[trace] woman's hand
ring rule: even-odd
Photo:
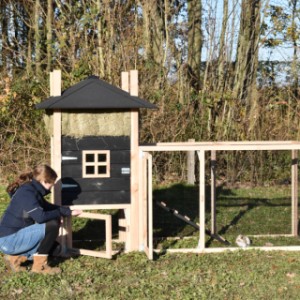
[[[75,210],[72,210],[71,215],[73,216],[77,216],[81,214],[82,212],[82,210],[77,209],[73,209]]]

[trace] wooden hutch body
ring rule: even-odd
[[[46,123],[52,137],[52,166],[57,172],[62,181],[56,187],[54,199],[55,203],[85,210],[96,209],[124,209],[125,219],[124,224],[126,228],[127,235],[125,239],[127,251],[138,250],[139,246],[138,236],[139,224],[138,212],[138,185],[139,109],[143,108],[152,109],[157,107],[150,103],[137,97],[137,71],[130,71],[130,81],[128,72],[122,73],[122,81],[123,89],[111,85],[95,76],[91,76],[69,88],[61,93],[61,72],[53,71],[50,80],[51,97],[37,105],[37,109],[46,109]]]

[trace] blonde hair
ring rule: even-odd
[[[29,182],[33,179],[37,180],[39,182],[43,182],[47,183],[54,184],[57,178],[57,173],[49,166],[45,164],[42,164],[37,166],[31,171],[20,174],[14,182],[8,185],[7,189],[6,189],[8,193],[12,194],[13,193],[22,185]]]

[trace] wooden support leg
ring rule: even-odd
[[[211,151],[211,232],[212,234],[216,234],[217,233],[216,216],[216,151]]]
[[[151,261],[153,258],[153,194],[152,175],[152,156],[150,155],[148,155],[148,257]]]
[[[127,252],[131,251],[131,240],[130,227],[131,225],[130,214],[131,216],[129,207],[128,209],[124,209],[126,226],[126,233],[125,248],[125,252]]]
[[[195,151],[187,151],[187,183],[190,184],[195,184]],[[194,140],[196,139],[190,139],[187,141],[191,143],[196,141]]]
[[[126,240],[126,228],[127,226],[125,216],[124,210],[119,210],[118,215],[119,234],[118,242],[125,242]]]
[[[143,235],[142,238],[144,250],[147,248],[148,238],[148,227],[147,222],[148,218],[147,201],[147,162],[146,158],[147,152],[146,154],[144,153],[142,157],[140,175],[142,175],[140,183],[140,198],[142,202],[142,224]]]
[[[197,152],[199,160],[199,216],[200,220],[199,221],[200,226],[200,230],[198,248],[201,252],[205,250],[205,150],[201,150]]]
[[[68,249],[72,248],[73,243],[72,238],[72,216],[68,217],[65,217],[63,220],[63,226],[65,235],[63,240],[64,242],[63,249],[67,248]]]
[[[291,190],[292,198],[292,235],[297,236],[298,236],[298,150],[292,150],[292,192]]]

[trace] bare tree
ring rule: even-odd
[[[223,9],[222,26],[221,30],[219,51],[218,64],[218,79],[217,86],[218,91],[219,91],[223,92],[225,88],[225,82],[226,78],[225,76],[226,68],[228,68],[228,59],[226,51],[226,38],[228,23],[229,15],[228,10],[229,12],[228,5],[228,0],[224,0],[223,3]]]
[[[252,94],[256,87],[256,79],[258,63],[258,51],[260,32],[260,18],[261,0],[242,0],[241,15],[239,32],[236,65],[234,87],[234,93],[237,98],[248,104],[250,104]]]
[[[293,47],[293,56],[291,69],[292,71],[293,82],[292,84],[294,97],[298,97],[299,93],[298,88],[299,88],[298,67],[298,57],[297,53],[298,47],[298,35],[297,33],[299,29],[298,30],[297,20],[295,20],[299,17],[298,13],[299,9],[297,6],[298,4],[298,0],[292,0],[290,4],[292,7],[292,11],[291,22],[292,20],[290,34]]]
[[[192,80],[199,89],[200,86],[201,64],[202,42],[203,41],[201,25],[202,25],[202,0],[187,0],[188,10],[188,63],[190,76],[194,79]]]
[[[42,45],[40,27],[40,21],[41,5],[40,0],[36,0],[35,2],[34,17],[34,26],[35,54],[35,70],[37,75],[40,76],[41,76],[41,70],[42,72],[41,65],[41,56],[42,58],[41,49]]]
[[[46,22],[47,38],[47,42],[46,40],[47,46],[47,64],[46,71],[49,72],[50,72],[52,66],[53,52],[52,50],[53,46],[53,36],[52,32],[53,28],[52,26],[53,14],[53,0],[47,0],[47,17]]]

